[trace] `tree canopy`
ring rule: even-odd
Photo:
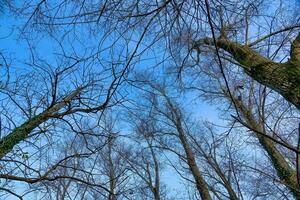
[[[66,0],[36,0],[12,1],[2,0],[0,4],[1,35],[0,64],[0,199],[105,199],[112,200],[139,199],[143,200],[194,199],[210,200],[215,199],[300,199],[300,1],[236,0],[221,1],[217,0]]]

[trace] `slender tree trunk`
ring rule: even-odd
[[[221,179],[224,184],[224,186],[226,189],[229,195],[230,199],[231,200],[238,200],[238,197],[232,187],[230,182],[228,180],[223,172],[219,166],[216,162],[217,161],[211,162],[213,161],[209,161],[215,170],[218,175]],[[207,159],[209,159],[208,157]]]
[[[187,162],[194,178],[196,183],[196,186],[199,192],[202,199],[205,200],[211,200],[208,187],[198,167],[195,159],[194,154],[188,143],[187,139],[185,135],[181,126],[180,121],[178,121],[176,125],[179,137],[183,147],[184,148],[187,159]]]
[[[203,156],[204,156],[208,163],[214,170],[220,178],[221,179],[224,186],[228,193],[230,199],[233,200],[238,200],[238,196],[232,187],[231,183],[230,182],[222,170],[219,164],[215,158],[207,154],[197,142],[195,138],[193,138],[194,141]],[[214,192],[215,195],[217,193],[210,188],[212,192]]]
[[[109,188],[110,192],[109,195],[108,200],[117,200],[117,198],[115,194],[116,181],[114,165],[112,155],[112,150],[114,142],[113,136],[109,135],[108,148],[108,159],[109,175]]]
[[[156,200],[160,200],[160,181],[159,168],[159,164],[157,159],[153,148],[149,141],[147,141],[151,152],[152,157],[154,162],[155,178],[155,185],[154,189],[152,186],[152,191],[154,195],[154,199]]]
[[[209,192],[209,188],[206,182],[203,177],[201,172],[198,167],[195,159],[194,154],[189,144],[183,129],[182,127],[182,123],[180,114],[177,109],[173,104],[168,96],[163,92],[162,91],[162,95],[166,98],[167,104],[173,115],[173,119],[172,120],[177,129],[178,135],[185,152],[187,158],[187,162],[189,166],[191,172],[195,180],[197,189],[202,199],[203,200],[210,200],[212,199]]]

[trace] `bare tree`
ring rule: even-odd
[[[157,105],[155,104],[155,100],[154,100],[153,105],[154,109],[168,120],[170,124],[170,126],[174,126],[176,131],[178,135],[177,135],[184,150],[187,164],[188,164],[190,170],[196,184],[196,187],[202,199],[211,199],[208,186],[199,168],[194,155],[192,148],[191,148],[185,133],[184,132],[184,125],[182,121],[182,115],[178,109],[179,108],[176,108],[174,104],[166,93],[165,89],[159,86],[155,86],[154,84],[150,83],[150,87],[155,90],[154,91],[159,93],[165,101],[165,107],[161,108]],[[155,99],[156,97],[153,98]]]
[[[159,143],[158,141],[161,134],[159,127],[156,123],[155,111],[150,106],[149,110],[145,108],[145,111],[142,113],[136,113],[133,111],[129,111],[129,116],[133,124],[134,130],[134,135],[131,137],[136,147],[132,152],[133,156],[132,156],[127,160],[133,173],[138,176],[141,180],[142,185],[140,185],[142,192],[142,197],[140,198],[147,199],[154,199],[156,200],[167,199],[167,196],[164,192],[163,182],[161,178],[163,167],[163,157],[161,156],[162,152],[159,148]],[[151,195],[146,194],[148,189],[150,191]]]
[[[179,174],[189,190],[184,195],[190,198],[215,199],[300,198],[300,139],[299,125],[300,93],[300,63],[299,6],[292,1],[246,0],[239,1],[177,0],[144,1],[112,0],[99,1],[87,0],[52,1],[40,0],[10,1],[3,0],[0,6],[1,18],[5,27],[0,37],[4,44],[0,51],[0,189],[4,196],[11,195],[19,199],[28,198],[35,194],[41,199],[142,199],[166,200],[172,192],[166,190],[162,174],[164,164],[168,163]],[[199,130],[192,125],[204,123],[189,117],[191,105],[180,97],[187,95],[191,99],[200,94],[200,99],[212,103],[221,115],[223,134],[216,130],[217,124]],[[107,120],[109,113],[115,116],[121,111],[125,113],[121,121]],[[175,155],[178,161],[175,165],[165,153]],[[257,153],[261,158],[255,161],[248,158]],[[244,151],[250,152],[248,156],[244,155]],[[237,141],[233,134],[239,135]],[[165,84],[156,85],[157,81]],[[148,100],[147,106],[142,104]]]

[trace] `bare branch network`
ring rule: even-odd
[[[228,1],[210,0],[62,0],[32,0],[16,1],[1,0],[0,5],[0,41],[0,199],[47,199],[160,200],[182,199],[195,200],[257,200],[300,199],[300,6],[300,2],[293,0],[232,0]]]

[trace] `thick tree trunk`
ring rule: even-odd
[[[290,60],[284,63],[278,63],[271,60],[261,55],[257,52],[246,45],[242,45],[231,41],[225,38],[221,38],[217,39],[217,46],[222,49],[231,54],[236,61],[238,61],[248,75],[250,75],[253,79],[266,86],[276,91],[284,97],[288,101],[300,109],[300,33],[292,44],[291,51],[291,56]],[[213,45],[214,43],[213,38],[206,38],[196,42],[195,48],[200,48],[201,45]]]
[[[11,133],[1,139],[0,144],[0,159],[4,157],[7,153],[11,151],[15,145],[26,139],[33,129],[37,128],[39,125],[45,122],[52,117],[53,113],[54,114],[62,108],[81,92],[81,88],[79,88],[73,92],[68,96],[62,100],[62,101],[47,109],[41,113],[34,117],[30,119],[18,127],[14,129]]]
[[[260,134],[256,134],[257,139],[258,137],[259,142],[268,155],[272,164],[276,171],[278,176],[282,182],[286,185],[293,195],[294,195],[295,199],[300,200],[300,188],[297,181],[297,176],[296,172],[289,164],[285,159],[281,153],[277,149],[274,142],[268,138]],[[240,112],[244,118],[246,122],[252,129],[260,132],[261,133],[265,133],[262,124],[256,121],[251,111],[247,110],[245,106],[243,105],[241,101],[236,101],[236,104]]]
[[[295,199],[300,200],[300,188],[297,182],[297,178],[296,171],[291,168],[291,167],[281,154],[277,149],[273,141],[270,140],[258,134],[257,133],[257,137],[260,143],[267,153],[276,171],[278,176],[280,179],[287,187],[292,193],[295,198]],[[255,127],[258,128],[260,127]]]

